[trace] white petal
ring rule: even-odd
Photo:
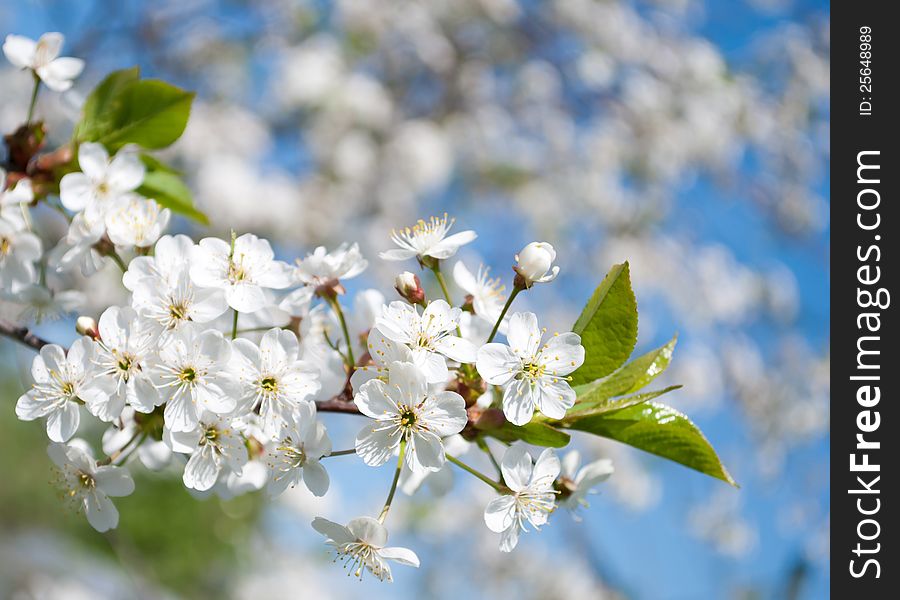
[[[359,517],[352,520],[348,523],[347,528],[356,538],[376,548],[382,548],[386,544],[388,536],[387,529],[375,519],[370,517]]]
[[[399,409],[389,394],[388,387],[384,382],[376,379],[368,382],[362,386],[354,398],[354,402],[363,414],[372,418],[377,419],[383,418],[385,415],[397,413]]]
[[[116,527],[118,523],[119,517],[118,511],[110,499],[104,494],[97,492],[85,496],[84,503],[87,520],[93,528],[99,532],[104,532]]]
[[[487,383],[495,385],[505,385],[516,375],[521,368],[521,360],[510,347],[499,343],[489,343],[478,349],[476,367],[478,372]]]
[[[357,453],[368,466],[379,466],[386,463],[392,456],[395,448],[399,445],[400,441],[399,431],[395,428],[384,428],[384,424],[376,421],[365,426],[356,437],[355,448]]]
[[[134,482],[128,470],[121,467],[107,466],[98,467],[94,475],[97,485],[106,495],[119,497],[131,495],[135,488]]]
[[[555,479],[559,476],[561,469],[560,461],[554,449],[550,448],[545,448],[535,462],[531,478],[531,485],[541,487],[548,489],[552,486]]]
[[[192,454],[185,467],[183,475],[183,482],[186,487],[200,491],[204,491],[210,489],[214,485],[219,474],[220,468],[215,459],[215,453],[211,446],[205,446],[199,451]]]
[[[303,475],[307,488],[316,496],[320,497],[325,495],[329,487],[329,477],[327,472],[319,461],[308,461],[303,468]]]
[[[550,338],[541,353],[541,361],[551,374],[564,376],[571,373],[583,364],[586,352],[581,344],[580,336],[571,332],[555,335]]]
[[[513,381],[505,387],[502,403],[503,411],[506,418],[515,425],[521,426],[530,422],[533,416],[536,400],[540,393],[540,391],[531,386],[527,380]]]
[[[407,566],[420,567],[420,562],[418,557],[412,550],[402,547],[389,547],[380,549],[379,553],[383,558],[391,560]]]
[[[145,173],[145,168],[137,151],[129,148],[124,148],[118,152],[109,165],[107,176],[107,183],[113,190],[119,194],[136,189],[143,181]]]
[[[445,336],[437,341],[434,345],[436,350],[452,360],[462,363],[472,363],[476,362],[478,349],[472,342],[456,336]]]
[[[426,254],[438,259],[446,259],[455,254],[460,246],[470,243],[477,238],[477,234],[473,230],[468,230],[457,233],[446,238],[437,244],[431,247]]]
[[[35,41],[23,36],[11,34],[7,36],[3,45],[3,51],[10,63],[19,68],[30,68],[34,63],[36,45]]]
[[[421,417],[428,425],[429,429],[441,437],[444,437],[461,432],[468,420],[464,399],[458,393],[450,391],[443,391],[431,396],[426,400]]]
[[[85,142],[80,145],[78,149],[78,159],[79,165],[83,173],[89,178],[94,181],[101,181],[106,175],[109,164],[109,155],[102,144],[89,142]]]
[[[77,403],[71,402],[66,402],[62,407],[48,414],[46,427],[48,436],[52,441],[59,442],[66,442],[74,435],[78,428],[80,421],[80,414]]]
[[[523,444],[514,444],[506,450],[501,462],[501,469],[506,485],[515,492],[519,492],[527,488],[530,482],[532,475],[532,459],[526,448]]]
[[[538,325],[537,317],[534,313],[528,312],[518,312],[511,315],[507,337],[508,343],[514,352],[520,356],[530,357],[535,355],[539,349],[542,336],[542,333]]]
[[[490,530],[496,533],[502,532],[515,525],[515,498],[511,495],[502,495],[489,502],[484,511],[484,519],[485,523]]]
[[[347,527],[321,517],[316,517],[312,522],[312,527],[318,532],[337,544],[344,544],[356,541],[355,536],[351,533]]]
[[[229,306],[240,312],[252,313],[264,308],[267,304],[267,300],[262,288],[255,284],[243,282],[225,288],[225,299]]]
[[[384,260],[391,261],[400,261],[412,258],[417,255],[415,251],[406,249],[391,249],[379,253],[379,257]]]

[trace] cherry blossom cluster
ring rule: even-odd
[[[391,233],[395,247],[379,254],[384,261],[414,261],[432,278],[444,297],[429,298],[418,275],[405,271],[395,277],[396,301],[371,288],[357,293],[350,309],[344,282],[362,274],[369,264],[355,243],[328,250],[322,246],[291,263],[279,260],[269,242],[249,233],[200,239],[164,234],[171,212],[137,193],[146,173],[138,149],[125,146],[111,157],[102,143],[78,144],[77,169],[59,177],[57,209],[68,217],[68,232],[46,253],[30,214],[37,203],[29,177],[4,178],[0,187],[0,272],[4,297],[19,298],[35,289],[59,297],[44,286],[48,274],[78,270],[88,278],[110,261],[120,266],[128,304],[107,307],[96,320],[84,314],[76,320],[77,339],[68,347],[42,342],[31,366],[31,385],[15,404],[21,420],[44,422],[60,484],[98,532],[116,527],[119,513],[110,498],[131,494],[135,486],[126,464],[137,460],[149,469],[178,468],[187,489],[227,497],[264,488],[272,497],[301,484],[316,496],[326,495],[331,480],[324,464],[329,457],[357,456],[370,468],[396,461],[387,500],[377,517],[362,516],[344,525],[316,517],[312,527],[326,537],[340,561],[357,577],[368,571],[381,580],[393,579],[388,561],[418,567],[420,559],[408,548],[388,547],[385,523],[397,487],[410,492],[452,463],[492,487],[498,494],[483,510],[486,527],[501,535],[500,550],[512,551],[521,532],[544,525],[558,506],[578,507],[592,487],[613,472],[610,461],[599,461],[579,470],[577,453],[561,464],[554,449],[545,449],[535,460],[522,442],[505,445],[499,461],[471,424],[490,410],[502,421],[525,426],[537,415],[560,420],[576,400],[567,376],[584,363],[584,349],[577,333],[546,335],[534,313],[509,311],[516,295],[555,278],[559,271],[553,246],[533,241],[515,255],[511,293],[482,265],[474,273],[458,260],[451,271],[465,298],[455,303],[443,275],[445,263],[477,236],[473,230],[450,234],[454,221],[444,214]],[[2,48],[12,63],[35,74],[35,88],[66,89],[83,65],[58,56],[63,37],[48,33],[36,42],[10,35]],[[360,414],[367,420],[345,450],[334,450],[321,412]],[[85,413],[106,425],[100,460],[78,435]],[[476,444],[498,468],[495,480],[456,458]]]

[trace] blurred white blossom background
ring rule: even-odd
[[[524,299],[548,314],[550,329],[568,330],[588,294],[613,262],[629,259],[642,317],[638,351],[663,343],[672,330],[680,331],[679,345],[665,382],[685,384],[670,402],[696,417],[743,488],[737,491],[619,445],[590,440],[594,453],[615,459],[616,471],[576,528],[559,521],[540,540],[528,539],[513,556],[498,554],[483,528],[460,533],[453,515],[481,510],[470,494],[438,500],[426,489],[403,509],[409,533],[433,558],[394,590],[363,586],[368,597],[406,593],[441,598],[467,593],[473,597],[570,598],[822,597],[827,594],[828,504],[828,218],[829,28],[827,3],[801,0],[549,0],[388,0],[290,1],[190,0],[62,2],[34,0],[0,6],[2,29],[30,35],[53,29],[66,33],[69,53],[87,59],[88,69],[71,92],[40,98],[55,114],[76,118],[83,95],[110,69],[139,64],[145,72],[199,91],[187,131],[167,157],[189,178],[198,204],[211,218],[213,235],[235,228],[268,237],[289,255],[357,239],[371,266],[361,284],[394,275],[395,265],[377,259],[392,229],[444,211],[482,235],[462,256],[479,257],[506,279],[513,261],[510,251],[537,237],[551,241],[559,252],[560,281]],[[292,588],[319,597],[356,597],[363,588],[315,567],[322,556],[305,526],[315,511],[313,498],[297,490],[266,512],[254,536],[251,565],[235,573],[235,597],[266,597]],[[16,561],[0,560],[0,579],[30,570],[35,573],[24,597],[122,597],[115,567],[99,565],[106,588],[54,575],[78,554],[36,551],[54,541],[29,535],[0,541],[0,556],[15,554]],[[0,129],[11,132],[27,110],[30,78],[3,65],[0,69]],[[94,279],[84,312],[114,303],[116,271],[110,270],[107,287]],[[332,475],[348,514],[359,503],[348,468]],[[72,121],[56,123],[54,131],[68,132]]]

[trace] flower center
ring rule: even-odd
[[[0,258],[4,257],[10,253],[11,247],[11,242],[9,238],[4,237],[0,239]]]
[[[267,394],[272,394],[277,393],[278,389],[278,381],[273,377],[269,376],[260,380],[259,383],[260,388]]]
[[[415,344],[417,347],[429,349],[432,345],[432,341],[431,337],[424,332],[418,334]]]
[[[231,284],[235,284],[244,281],[248,278],[248,273],[241,263],[231,260],[229,263],[227,279]]]
[[[73,383],[68,381],[61,384],[61,392],[63,396],[69,397],[74,396],[75,392],[75,387]]]
[[[526,378],[533,380],[540,379],[545,374],[546,366],[542,364],[532,361],[524,363],[522,370]]]
[[[197,378],[197,374],[194,368],[190,367],[184,367],[178,374],[178,378],[182,383],[186,383],[190,384],[194,382]]]
[[[181,320],[185,320],[187,316],[188,306],[183,302],[172,302],[168,307],[168,312],[171,319],[177,321]]]
[[[402,407],[399,414],[400,422],[400,426],[406,428],[412,428],[416,426],[417,420],[417,415],[415,411],[410,407]]]
[[[77,473],[77,477],[78,483],[83,489],[92,489],[96,487],[96,481],[92,475],[83,471],[79,470]]]

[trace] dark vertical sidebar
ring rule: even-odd
[[[893,302],[900,262],[896,249],[900,226],[895,205],[900,200],[897,113],[900,109],[897,76],[900,59],[900,30],[891,16],[894,3],[871,0],[832,3],[831,36],[831,349],[831,581],[833,598],[900,598],[900,564],[897,560],[897,517],[900,482],[900,411],[897,407],[897,382],[900,377],[896,348],[900,343]]]

